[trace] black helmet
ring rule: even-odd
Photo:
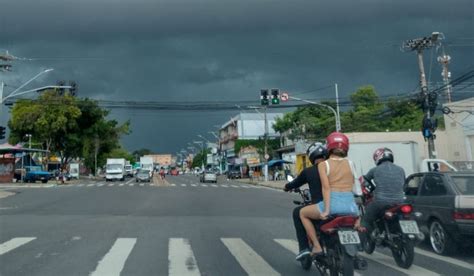
[[[388,148],[380,148],[376,150],[373,155],[373,159],[376,165],[378,165],[385,161],[389,161],[393,163],[394,161],[394,156],[392,150],[391,150]]]
[[[327,158],[327,151],[326,147],[323,143],[317,142],[315,142],[309,146],[307,150],[307,154],[311,163],[314,164],[316,159]]]

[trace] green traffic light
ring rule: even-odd
[[[269,105],[269,103],[268,99],[262,99],[261,101],[261,105]]]
[[[273,98],[272,100],[272,104],[279,104],[280,102],[278,98]]]

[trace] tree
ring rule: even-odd
[[[199,151],[194,157],[192,162],[192,166],[193,168],[198,167],[202,167],[200,166],[204,165],[204,168],[207,164],[207,154],[211,153],[210,149],[206,149],[203,151]]]
[[[151,150],[146,148],[144,148],[137,150],[133,151],[132,155],[135,157],[136,161],[137,162],[138,162],[140,157],[145,155],[149,155],[153,153],[152,152]]]
[[[121,135],[129,133],[129,122],[119,125],[117,121],[107,119],[109,112],[99,107],[96,101],[88,99],[78,99],[67,93],[61,94],[53,90],[42,93],[38,100],[20,100],[14,105],[9,125],[11,132],[9,139],[10,143],[19,143],[26,134],[32,134],[33,139],[41,144],[43,149],[47,150],[61,157],[61,161],[64,166],[73,158],[83,158],[86,166],[94,172],[96,161],[99,167],[105,164],[106,155],[115,149],[120,148],[119,142]]]
[[[11,119],[8,124],[10,129],[10,133],[9,142],[14,144],[20,142],[26,134],[31,134],[34,139],[42,144],[43,149],[53,152],[63,152],[67,146],[64,144],[63,139],[69,132],[74,132],[77,127],[77,119],[82,113],[75,103],[75,98],[68,94],[62,95],[55,91],[47,91],[42,94],[37,101],[27,100],[20,100],[13,107]]]

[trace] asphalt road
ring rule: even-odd
[[[0,275],[154,275],[317,275],[316,270],[303,271],[295,260],[296,243],[291,219],[292,201],[298,196],[271,189],[222,180],[217,183],[200,184],[196,176],[167,177],[167,183],[156,184],[128,182],[103,182],[81,181],[73,185],[44,188],[9,189],[17,194],[0,199]],[[474,252],[464,252],[452,258],[439,257],[422,245],[415,257],[415,265],[408,270],[398,268],[387,251],[379,251],[368,257],[369,267],[367,271],[357,271],[362,275],[474,275]]]

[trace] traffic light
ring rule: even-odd
[[[70,81],[69,84],[69,86],[71,86],[70,90],[69,90],[71,95],[74,96],[78,95],[77,94],[77,83],[74,81]]]
[[[261,95],[260,97],[261,101],[261,105],[269,105],[269,93],[268,89],[262,89],[261,91]]]
[[[0,126],[0,139],[4,139],[5,138],[5,134],[6,128],[4,126]]]
[[[56,90],[59,95],[62,96],[64,93],[64,88],[57,88]],[[58,81],[57,84],[57,86],[65,86],[65,81]]]
[[[272,104],[279,104],[280,102],[280,100],[279,89],[273,89],[271,90]]]

